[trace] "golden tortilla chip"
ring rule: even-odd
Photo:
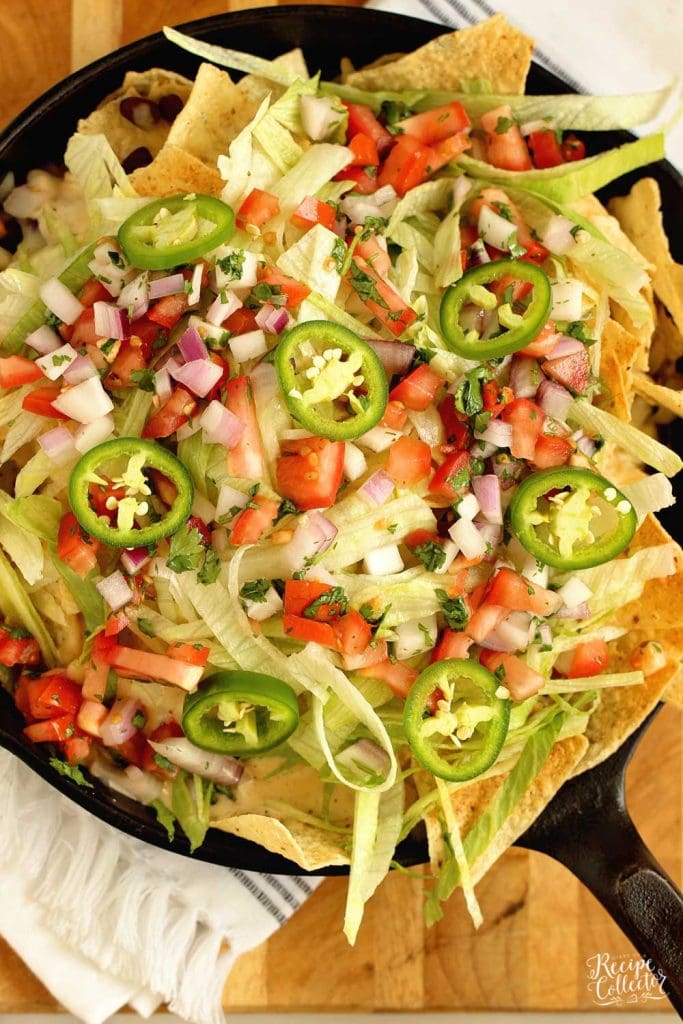
[[[150,99],[157,102],[166,95],[178,95],[185,103],[192,89],[193,82],[178,73],[165,69],[153,68],[143,72],[128,71],[125,76],[122,85],[103,100],[100,107],[114,100],[133,94]]]
[[[610,302],[611,316],[631,335],[636,337],[639,342],[638,350],[633,361],[634,368],[643,371],[647,371],[649,364],[649,356],[655,328],[655,317],[654,294],[651,286],[648,285],[641,290],[641,294],[647,303],[650,309],[651,316],[638,326],[635,325],[626,311],[616,303]]]
[[[629,396],[630,385],[627,381],[626,375],[627,371],[623,369],[615,353],[608,349],[601,354],[600,365],[600,377],[603,383],[609,400],[602,407],[609,412],[624,422],[630,422],[631,416]],[[603,399],[601,395],[601,405]]]
[[[651,378],[637,371],[633,376],[633,386],[638,394],[651,404],[668,410],[679,417],[683,417],[683,392],[674,390],[656,383]]]
[[[628,423],[632,417],[630,411],[633,389],[632,369],[640,348],[640,339],[628,331],[613,319],[609,319],[603,329],[601,340],[600,375],[607,389],[609,402],[604,408]]]
[[[334,834],[294,820],[281,820],[267,816],[256,814],[244,814],[212,822],[212,826],[226,832],[254,842],[272,852],[280,855],[294,862],[306,871],[313,871],[332,865],[349,865],[349,858],[343,847],[341,840]]]
[[[663,700],[682,710],[683,710],[683,668],[679,668],[678,672],[670,682],[663,694]]]
[[[503,14],[498,14],[472,27],[440,36],[413,52],[381,66],[366,68],[348,75],[347,84],[370,90],[408,90],[412,89],[461,90],[463,81],[475,78],[486,78],[495,94],[523,94],[533,50],[533,41],[508,23]]]
[[[235,84],[228,73],[208,63],[202,63],[200,67],[187,103],[172,125],[168,138],[168,144],[183,150],[209,166],[215,167],[218,156],[227,152],[228,145],[255,114],[258,104]]]
[[[650,353],[649,366],[650,372],[657,373],[665,363],[673,363],[683,355],[683,334],[677,328],[673,320],[661,304],[657,302],[656,311],[656,324]]]
[[[654,270],[654,266],[644,254],[637,247],[625,232],[617,218],[609,212],[595,195],[588,195],[577,200],[570,204],[570,207],[596,227],[612,245],[629,255],[631,259],[648,272]]]
[[[628,236],[642,253],[654,265],[653,280],[655,293],[671,314],[679,330],[683,331],[683,266],[676,264],[671,256],[668,240],[664,230],[661,211],[661,197],[658,183],[653,178],[643,178],[636,183],[627,197],[611,199],[610,206]]]
[[[242,94],[253,103],[256,110],[266,96],[270,95],[273,102],[285,92],[285,87],[274,82],[256,75],[248,74],[239,80],[237,87]],[[309,74],[303,53],[299,47],[281,55],[274,59],[273,63],[293,72],[304,81],[308,78]]]
[[[166,144],[157,155],[151,164],[135,171],[130,177],[131,183],[140,196],[162,197],[183,193],[195,192],[219,197],[225,184],[218,171],[207,166],[194,156],[175,146]]]

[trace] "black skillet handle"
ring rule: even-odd
[[[624,808],[616,809],[603,820],[599,833],[589,829],[582,836],[574,857],[567,846],[563,851],[562,861],[587,887],[606,909],[641,955],[679,1015],[683,1020],[683,895],[647,848]]]

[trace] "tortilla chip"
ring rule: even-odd
[[[183,193],[195,192],[219,197],[225,184],[218,171],[207,166],[195,157],[181,149],[167,143],[157,155],[151,164],[135,171],[130,177],[131,183],[140,196],[162,197]]]
[[[306,871],[314,871],[332,865],[349,865],[349,858],[340,841],[334,834],[294,820],[282,821],[268,816],[255,814],[244,814],[212,822],[212,826],[226,832],[254,842],[273,853],[278,854],[297,864]]]
[[[499,832],[483,854],[472,866],[472,878],[475,883],[482,878],[491,866],[537,818],[562,785],[571,775],[588,748],[587,740],[582,736],[575,736],[560,741],[554,745],[544,766],[532,785],[522,797]],[[494,797],[505,780],[505,774],[467,786],[453,795],[452,804],[462,835],[466,836]],[[438,871],[443,863],[444,849],[444,840],[442,828],[436,811],[425,816],[431,864],[434,870]]]
[[[170,125],[162,119],[147,128],[140,128],[122,115],[120,109],[121,99],[138,97],[147,98],[157,102],[166,95],[177,95],[185,103],[190,93],[193,84],[182,76],[158,69],[152,69],[146,73],[129,72],[126,76],[122,87],[105,99],[93,113],[78,122],[78,131],[84,134],[104,134],[119,160],[123,161],[135,149],[145,147],[154,157],[164,145],[171,129]]]
[[[227,152],[227,147],[237,134],[252,118],[259,106],[235,84],[228,73],[208,63],[202,63],[199,69],[187,103],[172,125],[168,138],[168,144],[183,150],[209,166],[215,167],[218,156]]]
[[[654,266],[638,248],[624,231],[618,219],[608,211],[595,195],[588,195],[577,200],[570,204],[570,207],[596,227],[612,245],[629,255],[631,259],[648,272],[654,270]]]
[[[670,682],[663,694],[663,700],[673,705],[683,711],[683,668],[679,668],[678,672]]]
[[[631,418],[630,408],[633,390],[632,368],[641,346],[641,340],[613,319],[609,319],[604,326],[601,339],[600,377],[605,385],[609,400],[605,409],[628,423]]]
[[[285,92],[285,87],[272,81],[250,73],[239,80],[237,87],[244,96],[253,103],[256,110],[265,97],[270,95],[273,102]],[[293,72],[303,80],[308,78],[309,74],[303,53],[300,48],[295,48],[274,59],[273,63]]]
[[[347,84],[369,90],[389,89],[394,90],[423,89],[456,91],[462,88],[463,81],[475,78],[486,78],[495,94],[523,94],[533,50],[533,41],[508,23],[503,14],[498,14],[472,27],[440,36],[410,54],[378,67],[370,67],[348,74]]]
[[[626,380],[626,373],[614,352],[607,350],[602,353],[600,363],[600,377],[602,381],[609,400],[604,404],[603,408],[624,422],[630,422],[631,415],[630,408],[630,403],[627,396],[631,386]]]
[[[677,328],[673,320],[662,305],[657,302],[656,309],[656,324],[650,353],[649,368],[653,373],[657,373],[665,363],[673,363],[683,355],[683,334]]]
[[[654,265],[653,280],[655,294],[670,312],[679,330],[683,331],[683,266],[675,263],[671,255],[668,240],[663,227],[660,190],[656,181],[651,178],[643,178],[636,183],[627,197],[612,199],[609,205],[626,233],[640,251]]]
[[[633,375],[633,385],[637,393],[652,405],[666,409],[679,417],[683,417],[683,392],[674,390],[656,383],[646,375],[638,372]]]

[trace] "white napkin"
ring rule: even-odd
[[[111,828],[57,793],[10,754],[0,750],[0,933],[66,1009],[88,1024],[100,1024],[127,1003],[146,1017],[162,1002],[187,1021],[203,1024],[222,1023],[221,992],[236,957],[264,941],[293,914],[319,883],[319,879],[265,875],[214,867],[148,846]]]
[[[683,39],[683,4],[678,0],[576,0],[564,3],[541,0],[498,0],[493,6],[485,0],[371,0],[367,6],[442,23],[453,28],[467,27],[501,10],[517,26],[536,40],[535,60],[562,78],[572,88],[581,92],[600,94],[621,94],[660,88],[681,74],[681,46]],[[683,124],[679,122],[667,137],[667,156],[675,164],[683,170]]]

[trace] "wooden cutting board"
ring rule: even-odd
[[[387,878],[370,905],[355,949],[349,949],[341,932],[345,886],[344,879],[328,879],[290,922],[262,946],[238,960],[225,990],[224,1005],[233,1011],[397,1010],[597,1010],[585,961],[599,953],[617,959],[634,952],[598,904],[565,869],[544,856],[511,849],[477,887],[486,923],[475,934],[458,893],[450,903],[442,922],[428,931],[422,921],[423,882],[398,875]],[[0,63],[0,126],[7,122],[41,92],[74,69],[127,42],[159,29],[161,25],[266,4],[242,0],[195,0],[190,9],[184,0],[1,0],[0,35],[7,58]],[[652,726],[635,757],[629,775],[629,801],[637,825],[661,863],[680,884],[683,864],[683,720],[676,710],[667,707]],[[0,1013],[29,1013],[58,1009],[50,995],[6,945],[0,943]],[[662,1000],[618,1005],[610,1009],[666,1011],[669,1003]]]

